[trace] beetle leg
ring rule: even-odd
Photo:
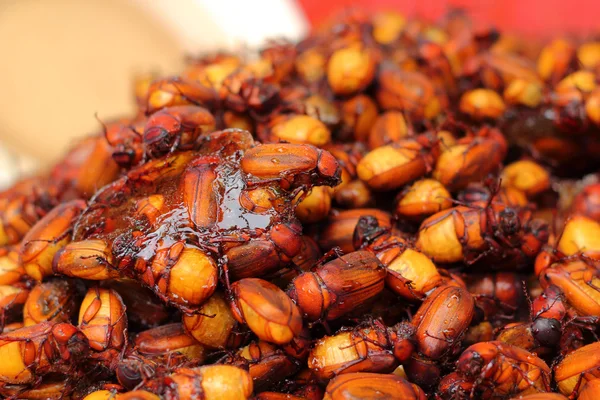
[[[569,325],[573,325],[579,328],[584,329],[589,332],[593,335],[596,341],[599,341],[600,339],[596,333],[596,327],[598,323],[599,318],[595,316],[574,316],[565,322],[565,326]]]
[[[384,348],[387,347],[381,344],[383,343],[377,342],[377,341],[366,336],[359,325],[353,329],[353,333],[357,336],[364,342],[372,344],[378,347]],[[346,347],[347,348],[350,346]]]
[[[445,332],[443,332],[444,336],[445,337],[438,337],[431,334],[427,331],[425,331],[425,334],[428,336],[437,340],[443,341],[450,344],[454,343],[455,339],[449,338],[447,337]]]
[[[255,186],[263,185],[278,184],[282,181],[283,178],[268,178],[270,179],[249,180],[245,183],[247,188],[251,188]]]
[[[521,367],[517,365],[513,365],[512,368],[520,375],[522,379],[526,381],[530,388],[535,386],[535,382],[530,379],[527,375],[527,374]],[[519,386],[517,382],[515,386],[517,387]]]
[[[387,241],[382,244],[375,246],[372,247],[372,251],[377,252],[383,251],[391,248],[398,247],[407,247],[406,243],[398,241],[394,236],[393,240]],[[389,228],[385,230],[389,232]]]
[[[406,280],[404,283],[407,289],[411,294],[413,296],[417,299],[422,300],[424,300],[426,296],[416,293],[413,288],[413,281],[409,280]]]
[[[223,256],[218,260],[219,268],[220,272],[221,270],[221,278],[227,292],[231,294],[231,287],[229,275],[228,264],[227,256]]]
[[[327,252],[321,257],[318,259],[313,268],[323,265],[328,262],[334,259],[335,258],[341,258],[344,254],[342,250],[338,247],[336,246]]]
[[[582,383],[585,372],[582,372],[579,376],[576,384],[574,388],[572,393],[570,394],[569,399],[572,400],[576,398],[579,390]]]

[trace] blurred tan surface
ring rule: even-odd
[[[132,77],[137,73],[154,70],[165,73],[177,71],[183,62],[182,50],[172,32],[168,32],[148,14],[127,0],[0,0],[0,89],[0,140],[16,150],[31,155],[43,166],[57,159],[75,138],[98,130],[100,126],[94,117],[96,112],[103,121],[129,113],[134,109],[131,88]]]

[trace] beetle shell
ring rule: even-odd
[[[88,339],[91,348],[98,351],[102,351],[109,348],[119,350],[124,346],[126,341],[127,319],[125,306],[120,296],[116,291],[108,289],[93,288],[88,291],[81,304],[79,316],[79,327],[81,331]]]
[[[75,326],[65,323],[58,323],[44,322],[39,324],[21,328],[4,334],[0,336],[0,358],[8,362],[0,364],[0,381],[5,383],[16,384],[32,383],[39,376],[54,372],[63,373],[69,373],[77,363],[86,358],[89,350],[87,339]]]
[[[20,256],[21,261],[28,275],[39,281],[52,273],[52,260],[56,252],[69,242],[69,235],[73,222],[85,207],[85,202],[81,200],[76,200],[58,206],[50,212],[33,226],[25,236],[21,247]]]
[[[253,278],[246,278],[232,284],[231,290],[233,298],[232,307],[236,319],[241,323],[246,323],[249,327],[260,339],[277,344],[286,344],[299,334],[302,328],[302,319],[298,308],[286,294],[276,286],[264,280]]]
[[[560,392],[566,396],[577,395],[577,391],[588,382],[597,378],[600,374],[600,342],[595,342],[573,351],[565,356],[554,368],[554,377]]]
[[[397,214],[403,217],[417,220],[421,220],[429,216],[452,206],[451,196],[447,189],[438,181],[431,179],[423,179],[416,182],[400,194],[395,210]]]
[[[394,375],[388,374],[358,373],[350,373],[341,375],[331,380],[327,386],[324,400],[346,400],[359,398],[380,399],[388,399],[425,400],[426,396],[422,389],[400,377]]]
[[[186,333],[181,323],[172,323],[140,332],[135,338],[134,344],[136,348],[141,354],[154,355],[162,355],[174,352],[178,352],[191,359],[202,362],[206,353],[205,348],[192,337]]]
[[[423,303],[413,318],[412,323],[417,329],[416,338],[418,349],[422,354],[432,359],[438,359],[450,352],[459,344],[461,339],[471,322],[474,311],[474,301],[472,296],[466,289],[456,286],[443,286],[434,291]]]
[[[357,251],[345,255],[316,268],[311,272],[306,272],[293,279],[288,290],[288,294],[296,303],[306,318],[310,321],[315,321],[320,319],[333,320],[338,318],[377,295],[383,290],[386,271],[378,259],[371,253],[367,251]]]
[[[402,139],[394,143],[376,148],[365,155],[359,162],[357,166],[357,174],[359,178],[374,190],[385,191],[396,189],[408,183],[425,175],[431,169],[436,156],[434,149],[427,148],[420,142],[419,137]]]
[[[365,329],[357,328],[351,331],[341,332],[334,336],[327,336],[317,342],[311,351],[308,364],[309,368],[314,371],[316,376],[323,381],[330,379],[337,375],[355,372],[376,372],[385,373],[393,371],[398,364],[394,356],[386,347],[390,347],[389,339],[381,332],[367,328]]]
[[[499,168],[500,164],[506,155],[508,145],[503,135],[496,129],[491,129],[488,131],[484,130],[474,137],[466,137],[462,139],[455,144],[443,150],[438,159],[432,174],[433,178],[437,180],[445,186],[448,190],[453,191],[464,189],[469,183],[478,182],[484,178],[490,173]]]
[[[327,79],[330,87],[336,94],[343,95],[351,94],[360,91],[370,84],[375,75],[376,64],[375,59],[370,49],[357,46],[346,47],[333,53],[327,65]]]
[[[600,283],[597,270],[593,267],[588,265],[582,261],[573,261],[566,264],[556,264],[544,271],[540,279],[543,287],[548,287],[548,285],[555,285],[560,288],[567,302],[582,315],[595,316],[600,316],[600,290],[598,290]]]
[[[505,103],[498,93],[490,89],[474,89],[463,94],[461,98],[459,107],[462,112],[477,120],[490,119],[496,119],[503,115],[506,108]]]
[[[419,300],[424,298],[426,293],[432,290],[437,286],[441,284],[442,279],[434,263],[424,254],[416,250],[408,248],[402,251],[393,249],[383,251],[378,256],[381,260],[385,262],[387,271],[386,280],[386,285],[395,292],[407,300]]]
[[[222,293],[216,292],[201,306],[197,314],[183,315],[183,324],[187,332],[203,345],[212,348],[234,348],[238,346],[243,338],[243,333],[239,328],[238,323],[234,317],[230,307]]]
[[[347,253],[354,251],[353,239],[354,231],[361,216],[372,216],[376,218],[380,226],[384,228],[391,228],[391,215],[383,210],[366,208],[364,209],[358,209],[343,211],[329,217],[321,232],[318,242],[322,250],[327,251],[335,247],[339,247],[343,251]]]
[[[483,237],[486,225],[486,217],[480,209],[458,206],[435,214],[423,221],[419,230],[415,245],[421,251],[432,258],[434,262],[451,263],[463,260],[470,251],[480,251],[486,247],[486,243]]]
[[[405,111],[414,118],[422,118],[433,119],[441,112],[441,101],[436,95],[434,86],[427,76],[419,72],[404,71],[394,65],[387,63],[381,66],[380,72],[378,78],[378,89],[376,93],[376,97],[379,104],[384,110],[398,110]]]
[[[549,391],[550,369],[545,362],[533,354],[521,348],[496,341],[482,342],[472,345],[463,352],[457,362],[457,371],[473,378],[478,378],[482,382],[482,386],[490,388],[493,396],[510,396],[518,394],[523,395],[532,393]]]
[[[581,388],[578,395],[577,400],[592,400],[597,398],[600,393],[600,380],[596,379],[595,380],[591,380],[585,383]],[[563,396],[561,399],[565,399]]]
[[[237,367],[226,365],[209,365],[196,368],[183,368],[179,369],[166,378],[161,378],[147,383],[143,386],[152,392],[158,393],[163,397],[169,399],[236,400],[238,399],[243,400],[251,397],[253,390],[253,386],[252,379],[249,373]]]
[[[23,314],[23,321],[25,326],[30,326],[44,321],[57,322],[69,322],[76,311],[77,289],[75,283],[69,280],[53,280],[47,282],[41,283],[35,286],[30,293],[24,305]]]

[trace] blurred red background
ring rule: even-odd
[[[539,37],[570,33],[580,35],[586,35],[600,31],[600,1],[596,0],[452,0],[448,1],[430,0],[298,0],[312,25],[316,25],[346,8],[351,7],[357,7],[367,10],[397,10],[408,16],[414,15],[431,20],[438,19],[450,9],[459,8],[467,10],[480,27],[492,25],[504,31]]]

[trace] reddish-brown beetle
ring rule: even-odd
[[[486,120],[484,119],[495,120],[502,116],[506,108],[505,103],[498,93],[493,90],[480,88],[465,92],[461,98],[459,107],[461,112],[476,120]]]
[[[532,258],[536,256],[548,239],[548,224],[541,220],[533,218],[530,210],[510,207],[503,204],[494,203],[490,200],[485,205],[459,206],[437,213],[422,222],[417,238],[416,246],[435,261],[446,263],[465,261],[470,264],[474,263],[481,259],[485,259],[497,267],[521,268],[529,263]]]
[[[447,189],[439,182],[433,179],[423,179],[413,183],[410,187],[406,187],[399,195],[395,211],[398,216],[409,219],[420,221],[429,216],[452,206],[451,196]]]
[[[490,399],[496,396],[505,396],[524,395],[532,393],[550,391],[550,369],[545,362],[533,354],[520,348],[496,341],[482,342],[471,346],[464,351],[457,362],[457,371],[473,380],[476,387],[489,388]]]
[[[377,117],[378,111],[376,103],[369,96],[362,94],[351,98],[343,103],[341,107],[342,117],[342,126],[340,129],[343,131],[350,131],[355,140],[363,143],[367,142],[370,131]]]
[[[476,388],[474,382],[470,379],[456,372],[452,372],[444,377],[440,382],[435,397],[436,400],[452,400],[467,399],[471,397],[475,394],[481,394],[475,392]],[[489,393],[481,393],[482,397],[489,397]]]
[[[253,391],[252,379],[249,373],[237,367],[226,365],[209,365],[204,367],[179,369],[172,374],[146,383],[143,388],[152,392],[157,393],[163,398],[172,400],[183,399],[192,399],[215,400],[219,399],[230,400],[238,399],[243,400],[250,398]]]
[[[241,348],[232,356],[226,356],[225,359],[220,360],[221,363],[235,365],[244,368],[248,368],[248,371],[253,380],[253,384],[255,391],[259,392],[272,388],[289,376],[295,373],[299,368],[299,363],[293,358],[288,355],[281,349],[270,343],[259,340]]]
[[[247,151],[240,164],[243,171],[258,181],[265,180],[279,180],[284,188],[301,186],[310,182],[315,185],[323,184],[333,186],[339,182],[341,172],[338,163],[330,153],[306,144],[266,144]]]
[[[329,130],[322,122],[317,119],[307,115],[279,115],[270,121],[268,129],[269,133],[268,141],[273,142],[285,141],[285,142],[301,144],[310,144],[319,147],[321,147],[330,142],[331,138],[331,134]]]
[[[563,328],[563,323],[567,313],[567,309],[562,292],[559,287],[552,285],[548,285],[544,290],[540,296],[535,299],[531,305],[532,323],[532,334],[539,343],[545,346],[556,346],[560,340]]]
[[[46,321],[55,322],[69,322],[75,313],[76,309],[76,301],[78,297],[78,291],[75,282],[68,280],[54,280],[40,283],[32,289],[24,305],[23,314],[23,321],[25,326],[29,326]]]
[[[206,354],[206,349],[184,331],[182,324],[175,323],[161,326],[139,333],[135,338],[132,349],[126,349],[126,355],[115,362],[115,374],[120,384],[131,390],[143,382],[165,376],[181,367],[195,367],[204,361]]]
[[[476,306],[480,309],[487,320],[494,321],[508,320],[513,319],[523,300],[523,287],[521,277],[514,273],[508,272],[498,272],[498,273],[479,275],[466,275],[465,279],[467,283],[468,290],[472,293],[475,299]]]
[[[52,274],[52,260],[56,252],[67,244],[70,240],[70,235],[73,222],[83,210],[86,205],[84,201],[80,200],[76,200],[58,206],[51,211],[34,226],[32,228],[23,239],[20,254],[20,259],[28,275],[39,281]]]
[[[362,90],[369,85],[375,76],[376,66],[376,60],[371,49],[358,46],[351,46],[346,48],[340,49],[333,53],[327,64],[327,78],[329,85],[335,94],[346,95],[355,93]]]
[[[85,359],[90,350],[85,336],[74,326],[66,323],[43,322],[39,324],[15,330],[0,336],[0,358],[6,361],[0,364],[0,382],[19,384],[34,382],[41,376],[54,372],[70,375],[76,375],[75,368]]]
[[[596,342],[580,348],[570,353],[555,366],[554,371],[554,378],[561,393],[567,396],[576,396],[579,390],[588,382],[597,379],[600,373],[600,342]]]
[[[83,334],[87,337],[90,348],[101,353],[97,355],[98,359],[112,362],[114,357],[121,351],[126,344],[127,332],[127,319],[125,306],[119,294],[113,290],[107,289],[95,288],[89,289],[81,304],[79,315],[79,328]]]
[[[109,248],[105,241],[97,239],[91,239],[70,243],[57,252],[53,260],[53,271],[58,274],[79,278],[93,280],[102,280],[120,277],[119,272],[113,267],[112,262],[113,258]]]
[[[379,222],[371,216],[363,216],[359,220],[354,233],[355,246],[373,252],[386,268],[387,272],[385,280],[387,286],[396,293],[409,301],[422,300],[430,292],[442,284],[443,279],[434,263],[426,255],[411,247],[406,239],[390,233],[390,229],[379,226]]]
[[[595,267],[587,264],[583,261],[573,261],[563,264],[556,264],[545,270],[540,277],[543,288],[547,288],[551,285],[557,286],[562,292],[565,299],[580,315],[585,316],[600,317],[600,279],[598,271]]]
[[[355,372],[376,372],[385,373],[393,371],[399,363],[407,361],[414,349],[414,340],[415,330],[410,324],[402,323],[390,328],[385,326],[378,320],[365,322],[352,329],[342,330],[333,336],[327,336],[318,341],[311,351],[308,361],[308,366],[318,378],[324,381],[337,375]]]
[[[342,400],[376,398],[382,398],[398,400],[402,399],[411,400],[425,400],[426,396],[422,389],[418,386],[400,377],[390,374],[358,373],[350,373],[341,375],[331,380],[326,389],[324,400]]]
[[[361,217],[367,216],[371,216],[375,218],[381,228],[388,229],[392,227],[391,215],[383,210],[366,208],[364,209],[358,209],[342,211],[332,215],[328,219],[320,234],[318,242],[322,250],[328,251],[336,247],[340,248],[344,252],[348,253],[355,250],[353,242],[355,229]]]
[[[153,81],[149,86],[144,104],[144,110],[147,116],[165,107],[185,105],[196,105],[210,108],[214,106],[217,100],[217,94],[212,88],[202,85],[201,83],[178,77],[172,77],[168,78],[164,78]]]
[[[529,160],[521,160],[512,163],[503,168],[501,175],[502,184],[508,186],[513,187],[525,193],[530,198],[539,194],[550,188],[550,175],[544,168],[537,163]]]
[[[401,110],[406,111],[412,118],[422,118],[433,119],[441,112],[441,102],[435,92],[435,88],[431,81],[423,74],[419,72],[404,71],[391,63],[386,63],[381,66],[380,73],[378,77],[378,89],[376,95],[377,100],[380,106],[386,110]]]
[[[417,348],[420,353],[428,358],[436,360],[456,352],[460,347],[460,342],[473,317],[475,303],[472,295],[465,289],[459,286],[442,286],[429,295],[417,312],[411,322],[416,327],[416,338]]]
[[[369,147],[371,150],[398,141],[407,136],[409,136],[410,132],[403,114],[398,111],[389,111],[378,116],[370,130],[368,140]]]
[[[244,340],[247,333],[236,320],[224,295],[220,292],[215,292],[199,309],[197,314],[183,315],[183,324],[187,332],[203,345],[210,348],[237,348]]]
[[[235,319],[241,323],[245,323],[260,339],[277,344],[286,344],[299,334],[302,328],[302,318],[297,306],[293,302],[283,291],[276,286],[264,280],[253,278],[246,278],[232,284],[230,291],[230,302]]]
[[[532,323],[526,322],[516,322],[507,324],[497,331],[495,339],[504,343],[521,348],[525,350],[539,354],[547,353],[547,349],[540,346],[540,344],[533,335],[532,328]]]
[[[432,176],[444,185],[448,190],[452,191],[463,189],[470,183],[480,181],[499,167],[506,154],[508,146],[506,140],[500,131],[496,129],[483,128],[473,135],[466,136],[447,148],[442,147],[442,151],[435,165]]]
[[[201,135],[215,130],[216,123],[214,118],[210,112],[202,107],[192,106],[176,106],[164,108],[152,114],[148,119],[145,126],[143,136],[143,143],[146,156],[154,158],[176,150],[187,150],[192,149]]]
[[[382,191],[396,189],[410,182],[423,176],[432,169],[438,154],[437,144],[430,134],[423,134],[418,136],[405,138],[391,144],[376,148],[365,155],[359,162],[357,166],[357,176],[372,189]]]
[[[383,290],[386,272],[379,260],[371,252],[363,251],[355,251],[317,267],[311,272],[304,272],[292,281],[287,291],[288,295],[294,300],[308,321],[321,321],[337,319],[378,294]]]

